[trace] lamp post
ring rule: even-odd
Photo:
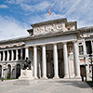
[[[91,60],[92,72],[92,84],[93,82],[93,69],[92,58],[92,54],[89,54],[89,56]]]

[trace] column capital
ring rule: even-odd
[[[37,45],[33,45],[32,47],[37,47]]]
[[[67,42],[62,42],[62,44],[67,44]]]
[[[75,43],[78,41],[76,40],[71,41],[74,43]]]
[[[29,46],[25,46],[25,48],[29,48]]]
[[[52,43],[52,45],[57,45],[57,43]]]
[[[46,46],[46,44],[42,44],[41,46],[44,47],[42,46]]]

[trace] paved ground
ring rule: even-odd
[[[66,79],[52,80],[54,79],[49,79],[47,80],[38,80],[38,83],[37,83],[30,85],[14,85],[12,84],[16,81],[10,80],[12,81],[3,81],[5,82],[0,81],[0,93],[93,93],[93,91],[88,84],[79,80],[74,80],[74,82],[71,78],[71,80]]]

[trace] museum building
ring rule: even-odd
[[[35,79],[39,79],[44,78],[44,79],[53,78],[53,79],[58,78],[80,78],[82,74],[85,78],[86,75],[87,77],[91,76],[91,61],[89,55],[93,53],[93,26],[89,27],[77,28],[77,22],[67,22],[67,20],[66,18],[62,18],[62,19],[51,20],[49,21],[37,23],[31,25],[33,29],[31,29],[27,30],[29,34],[29,36],[25,37],[0,41],[0,78],[4,77],[5,78],[17,78],[20,76],[22,67],[23,67],[23,63],[27,56],[31,61],[31,68],[33,72],[33,76]]]

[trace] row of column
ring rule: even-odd
[[[64,76],[65,78],[69,78],[69,73],[68,60],[67,45],[67,43],[63,43],[63,49],[64,63]],[[79,62],[78,53],[78,49],[77,42],[74,42],[74,54],[75,68],[75,73],[76,77],[80,77],[80,69]],[[57,48],[57,44],[55,44],[57,43],[53,44],[53,51],[54,65],[54,78],[59,78],[58,71],[58,57]],[[42,78],[47,78],[46,63],[46,46],[44,45],[42,45],[42,76],[43,74]],[[32,47],[34,48],[34,65],[33,63],[34,67],[34,78],[37,79],[37,46]],[[26,49],[26,54],[28,57],[28,49]]]
[[[7,74],[9,70],[7,63],[5,68],[3,64],[2,66],[1,77],[6,78],[7,76]],[[10,73],[10,78],[16,78],[16,64],[15,67],[12,67],[12,65],[9,66],[11,66]],[[4,70],[5,69],[7,70]]]
[[[5,55],[6,57],[5,52],[5,51],[1,51],[0,54],[0,61],[8,61],[10,60],[10,55],[11,57],[11,61],[16,60],[18,60],[18,54],[19,56],[18,51],[20,49],[16,49],[14,54],[14,50],[8,50],[6,51],[7,53],[7,59],[5,60]],[[21,60],[23,58],[22,55],[23,52],[21,48],[20,51],[21,49]],[[8,52],[11,51],[11,54]],[[14,58],[15,55],[15,60]],[[3,55],[3,59],[2,57]],[[2,52],[2,53],[1,54],[1,52]],[[2,59],[3,60],[1,60],[1,59]]]

